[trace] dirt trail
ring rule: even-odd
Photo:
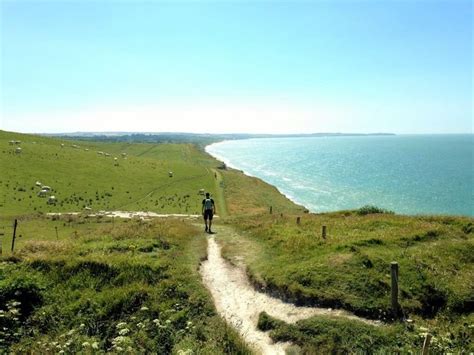
[[[46,213],[50,216],[71,215],[86,215],[90,217],[95,217],[99,216],[108,217],[113,217],[129,219],[130,218],[141,218],[145,219],[154,218],[164,218],[177,217],[182,218],[193,219],[202,218],[202,215],[190,214],[159,214],[154,212],[146,211],[106,211],[90,212],[84,211],[86,212],[74,212],[52,213]],[[214,218],[219,218],[219,216],[215,214]]]
[[[273,343],[267,333],[260,331],[256,328],[259,313],[263,311],[274,317],[290,323],[313,316],[320,315],[343,317],[364,322],[369,324],[378,325],[378,322],[366,320],[344,311],[310,307],[298,307],[257,291],[250,284],[243,268],[233,266],[222,258],[220,248],[213,235],[208,240],[208,259],[202,263],[200,271],[205,284],[212,294],[216,308],[223,318],[236,329],[242,335],[246,342],[260,353],[265,354],[284,354],[288,343]]]

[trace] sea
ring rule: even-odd
[[[257,177],[277,187],[279,191],[295,202],[316,213],[360,208],[365,205],[372,205],[402,214],[419,215],[457,215],[474,216],[474,163],[473,159],[474,147],[474,134],[463,135],[406,135],[340,136],[284,138],[264,138],[224,141],[207,146],[206,151],[229,166],[242,171],[248,175]]]

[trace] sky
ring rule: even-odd
[[[472,46],[472,0],[373,0],[253,1],[249,0],[219,1],[98,1],[84,0],[44,1],[0,0],[0,129],[28,133],[91,132],[95,131],[237,133],[389,132],[403,134],[432,133],[473,133]]]

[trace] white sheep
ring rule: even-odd
[[[50,204],[54,204],[58,201],[57,200],[55,196],[50,196],[48,199],[47,203]]]
[[[48,191],[46,190],[40,190],[37,195],[39,197],[46,197],[48,193]]]
[[[48,192],[51,191],[51,187],[49,186],[44,185],[43,187],[42,185],[42,190],[44,190]]]
[[[173,172],[171,171],[169,171],[169,177],[173,177]]]
[[[39,187],[42,187],[42,183],[38,181],[36,181],[35,185]]]
[[[22,148],[18,147],[15,149],[15,153],[18,154],[20,154],[22,152]]]

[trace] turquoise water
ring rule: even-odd
[[[394,136],[333,137],[301,138],[279,138],[227,141],[207,146],[207,151],[230,166],[243,171],[247,174],[258,177],[275,186],[292,200],[303,205],[313,212],[322,212],[356,208],[369,204],[388,209],[403,214],[426,214],[473,215],[474,196],[473,187],[474,167],[473,163],[474,135],[400,135]]]

